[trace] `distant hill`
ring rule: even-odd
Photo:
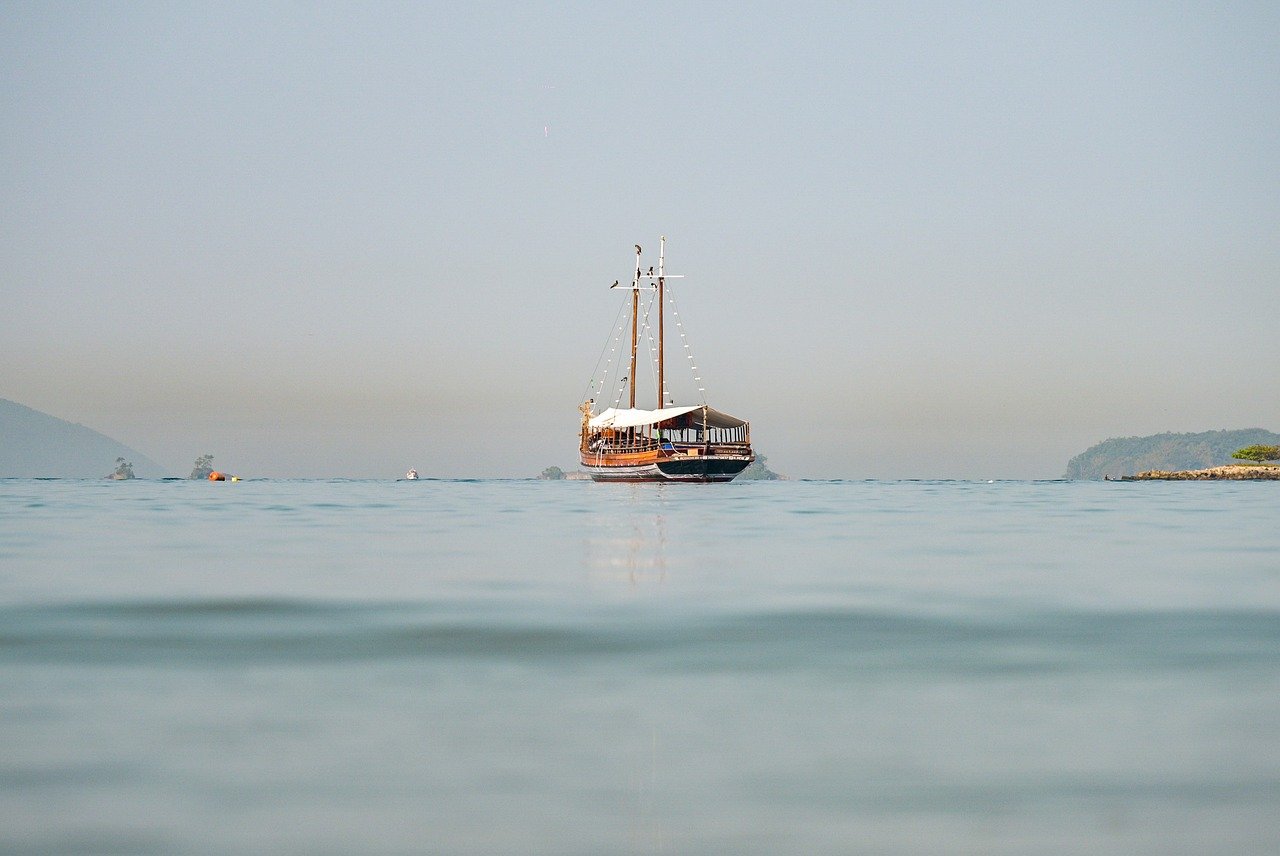
[[[169,476],[165,469],[137,451],[86,427],[63,420],[5,399],[0,399],[0,477],[34,477],[99,478],[115,471],[117,456],[132,462],[136,476],[142,478],[157,478]]]
[[[1069,461],[1065,477],[1071,479],[1101,479],[1105,476],[1117,477],[1152,470],[1176,471],[1211,467],[1233,462],[1231,456],[1238,449],[1255,444],[1280,445],[1280,435],[1261,429],[1242,429],[1191,433],[1167,433],[1141,437],[1112,438],[1089,448]]]

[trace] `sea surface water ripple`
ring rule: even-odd
[[[1272,483],[916,482],[749,482],[710,486],[423,480],[413,482],[0,480],[0,853],[593,854],[624,853],[1272,854],[1280,848],[1280,491]]]

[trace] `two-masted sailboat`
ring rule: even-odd
[[[669,397],[665,370],[666,328],[666,301],[675,299],[669,294],[668,280],[682,277],[665,273],[665,236],[661,238],[657,270],[642,271],[640,246],[636,246],[636,264],[630,288],[629,372],[618,379],[623,363],[612,356],[589,388],[597,395],[614,395],[612,405],[596,413],[596,396],[588,397],[581,406],[580,456],[582,465],[595,481],[632,481],[726,482],[732,480],[755,459],[750,442],[750,423],[707,406],[704,396],[701,404],[677,405]],[[638,409],[636,405],[638,344],[645,337],[655,369],[656,409]],[[696,383],[701,383],[677,314],[677,328]],[[649,295],[642,316],[641,293]],[[614,342],[620,343],[624,321]],[[620,407],[625,393],[628,406]],[[652,319],[655,302],[657,319]],[[706,390],[698,384],[699,395]]]

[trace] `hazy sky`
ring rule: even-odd
[[[0,396],[98,429],[184,474],[199,453],[244,476],[395,476],[414,465],[426,476],[522,476],[576,463],[578,401],[612,327],[635,242],[650,252],[665,233],[682,312],[712,405],[752,421],[754,442],[776,469],[797,477],[1058,477],[1071,455],[1109,436],[1280,425],[1280,6],[1274,3],[750,4],[57,4],[3,2],[0,20]]]

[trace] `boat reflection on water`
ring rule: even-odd
[[[584,545],[584,554],[590,579],[609,582],[626,581],[632,586],[654,583],[660,585],[665,582],[667,571],[667,523],[663,513],[639,515],[622,513],[616,516],[603,517],[586,538]]]

